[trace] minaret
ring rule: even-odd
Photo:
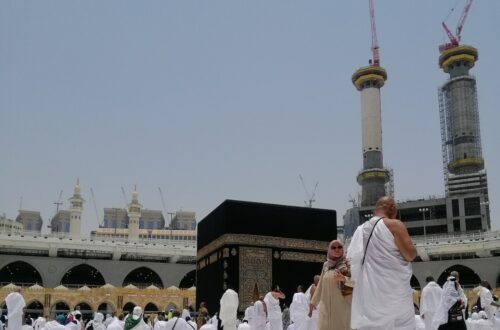
[[[139,239],[139,222],[141,215],[142,206],[139,202],[138,197],[139,195],[135,186],[132,196],[132,201],[128,204],[128,208],[127,212],[129,220],[128,227],[129,233],[128,237],[130,241],[135,241]]]
[[[74,188],[74,192],[73,196],[69,199],[70,205],[70,210],[69,208],[70,216],[70,237],[74,239],[81,237],[81,215],[83,210],[83,206],[84,200],[81,196],[79,181],[77,178],[77,182]]]
[[[362,193],[361,206],[369,206],[374,205],[378,199],[386,194],[385,185],[389,179],[389,172],[383,166],[382,139],[381,108],[380,88],[383,86],[387,78],[386,70],[378,65],[371,65],[371,62],[369,66],[360,68],[353,75],[351,80],[361,95],[362,138],[363,166],[363,170],[358,174],[357,179],[362,188]]]

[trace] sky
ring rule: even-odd
[[[166,211],[195,211],[199,221],[226,199],[234,199],[303,206],[308,197],[299,179],[301,174],[310,193],[319,181],[313,207],[336,209],[339,225],[351,199],[361,191],[355,178],[362,165],[360,97],[350,80],[354,70],[369,63],[371,39],[367,1],[295,0],[130,1],[126,0],[90,1],[49,0],[45,1],[3,0],[0,6],[0,213],[15,219],[20,208],[40,211],[46,226],[54,214],[60,190],[65,209],[78,177],[85,200],[82,229],[87,233],[101,223],[104,207],[125,207],[122,186],[128,199],[136,184],[143,206],[149,209],[163,209],[159,188],[163,191]],[[454,30],[465,0],[382,0],[375,5],[381,64],[388,71],[388,80],[382,90],[384,164],[394,170],[396,199],[402,200],[444,195],[437,89],[448,77],[438,67],[438,45],[446,41],[441,24],[455,5],[446,22]],[[479,60],[471,72],[477,79],[483,151],[487,168],[493,229],[500,229],[500,154],[498,150],[500,113],[498,104],[500,67],[498,60],[500,52],[500,0],[474,1],[462,33],[462,42],[479,48]]]

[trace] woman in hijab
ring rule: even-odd
[[[324,264],[319,283],[310,304],[309,311],[309,318],[312,314],[313,309],[319,308],[318,330],[350,330],[351,309],[352,295],[352,285],[350,281],[350,266],[344,252],[343,243],[339,240],[334,240],[329,245],[326,262]]]

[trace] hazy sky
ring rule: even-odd
[[[305,0],[137,1],[2,0],[0,8],[0,211],[15,219],[22,195],[24,209],[41,211],[46,225],[55,212],[54,202],[62,189],[65,209],[78,176],[86,202],[83,218],[86,233],[98,225],[90,192],[93,187],[100,222],[104,207],[123,207],[122,185],[129,199],[135,183],[145,208],[162,209],[158,186],[163,190],[167,211],[184,210],[196,211],[199,220],[227,198],[302,206],[307,198],[298,176],[302,174],[310,191],[319,180],[315,207],[337,209],[339,221],[349,205],[348,199],[360,191],[355,178],[362,165],[360,107],[359,94],[351,84],[351,74],[371,58],[368,1]],[[377,24],[382,64],[390,76],[382,92],[384,163],[394,169],[396,198],[405,199],[444,194],[437,89],[448,78],[438,67],[438,45],[446,40],[440,24],[454,5],[458,6],[447,22],[454,29],[465,0],[385,0],[376,2]],[[479,60],[472,72],[477,78],[483,147],[488,177],[494,229],[500,229],[500,154],[498,150],[500,114],[499,108],[500,0],[475,1],[463,31],[462,42],[479,48]]]

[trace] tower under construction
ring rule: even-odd
[[[353,74],[352,79],[354,85],[360,91],[361,97],[362,133],[363,169],[357,176],[357,180],[362,188],[361,205],[364,206],[374,205],[378,199],[386,194],[385,186],[389,179],[389,173],[383,166],[382,133],[381,110],[380,89],[384,84],[387,77],[386,70],[377,65],[370,65],[359,69]]]
[[[361,95],[362,135],[363,169],[357,176],[357,181],[362,186],[361,206],[367,206],[374,205],[378,199],[386,194],[386,184],[389,180],[389,171],[383,168],[382,134],[380,88],[384,86],[387,76],[385,69],[380,66],[379,48],[377,38],[375,21],[373,0],[369,0],[372,38],[372,53],[373,57],[370,62],[369,66],[358,69],[352,76],[352,82]]]
[[[442,143],[443,165],[446,195],[451,197],[456,196],[467,196],[464,201],[470,204],[478,204],[474,206],[482,211],[481,228],[490,228],[487,179],[482,152],[479,117],[477,98],[476,81],[475,77],[469,74],[469,70],[473,67],[478,59],[478,51],[473,47],[466,45],[453,45],[449,46],[442,47],[439,59],[439,65],[444,72],[449,74],[449,78],[439,89],[439,103]],[[473,205],[456,205],[456,209],[467,209]]]
[[[486,231],[491,230],[487,178],[482,151],[476,85],[475,77],[469,73],[478,59],[478,51],[473,47],[460,43],[462,30],[473,0],[466,0],[454,34],[443,21],[442,25],[450,41],[438,47],[440,51],[439,66],[450,77],[439,89],[439,103],[444,176],[446,196],[421,196],[412,200],[398,201],[398,211],[397,218],[404,221],[410,235],[426,237],[432,235]],[[372,43],[373,59],[369,66],[358,70],[352,78],[354,84],[361,94],[363,129],[363,152],[364,166],[358,177],[358,181],[362,187],[362,197],[360,203],[353,199],[353,207],[344,214],[344,236],[350,238],[358,225],[373,217],[373,205],[378,197],[390,191],[383,184],[389,180],[393,180],[392,173],[383,168],[382,153],[380,91],[387,77],[384,69],[380,67],[374,20],[373,0],[369,0],[372,29]],[[432,260],[433,256],[420,254],[421,260]],[[470,258],[470,254],[460,256]]]

